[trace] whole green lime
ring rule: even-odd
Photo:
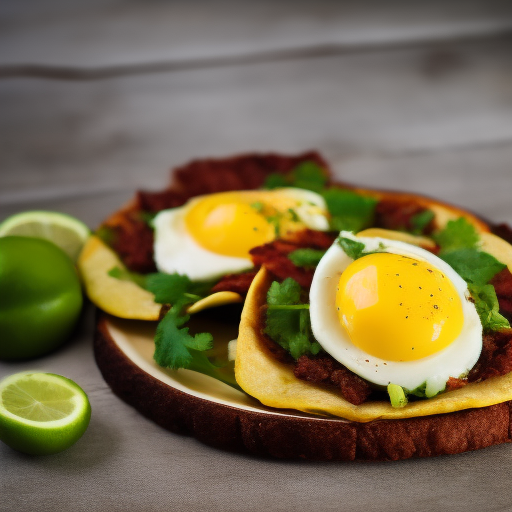
[[[83,301],[80,281],[72,261],[62,250],[52,243],[42,239],[14,236],[0,237],[0,359],[7,360],[25,359],[40,356],[56,348],[64,342],[71,332],[79,316]]]

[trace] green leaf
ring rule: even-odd
[[[498,330],[511,327],[508,320],[499,313],[499,304],[494,287],[490,284],[480,285],[475,285],[471,284],[467,286],[475,302],[475,306],[481,320],[484,331]]]
[[[258,201],[251,204],[250,205],[253,209],[260,213],[262,212],[264,208],[264,204],[262,202]]]
[[[440,252],[440,257],[452,267],[466,282],[478,285],[483,285],[489,282],[495,275],[506,267],[503,263],[499,262],[495,257],[485,252],[469,248],[464,248],[445,252]]]
[[[350,190],[336,188],[334,187],[325,190],[322,194],[326,202],[328,210],[331,216],[330,222],[332,230],[339,231],[345,230],[357,232],[372,225],[374,220],[375,207],[377,203],[376,199],[362,196]]]
[[[191,350],[202,351],[210,349],[212,346],[213,336],[209,333],[199,333],[194,336],[189,335],[189,327],[181,327],[188,322],[190,316],[181,314],[184,303],[179,303],[174,305],[160,322],[157,327],[155,338],[155,346],[154,359],[161,366],[173,369],[182,368],[189,368],[192,362],[193,356]]]
[[[318,193],[322,191],[327,181],[327,177],[324,170],[319,165],[314,162],[309,161],[299,164],[292,173],[293,175],[293,186],[299,188],[310,190]]]
[[[270,189],[281,188],[291,186],[287,180],[284,174],[274,173],[269,175],[268,175],[262,187],[266,189]]]
[[[188,276],[177,274],[154,273],[148,275],[146,279],[146,288],[155,295],[155,302],[166,304],[174,304],[182,300],[184,295],[189,289],[191,285],[191,281]],[[196,297],[195,300],[197,300],[202,297]]]
[[[280,233],[280,228],[281,214],[278,213],[278,214],[265,217],[266,221],[273,226],[274,230],[275,237],[279,239]]]
[[[326,251],[313,249],[309,248],[301,248],[303,249],[298,249],[288,254],[288,258],[297,266],[304,267],[316,267],[324,255]]]
[[[473,225],[467,221],[464,217],[461,217],[456,220],[449,220],[444,229],[433,234],[432,237],[436,243],[440,246],[441,250],[446,252],[466,248],[476,248],[479,241],[479,236]]]
[[[412,228],[412,233],[416,235],[422,235],[425,229],[435,217],[435,213],[430,210],[426,209],[419,213],[412,216],[410,221]]]
[[[287,174],[275,173],[268,175],[262,188],[270,189],[286,187],[292,187],[301,188],[318,192],[322,191],[327,181],[327,176],[325,170],[315,162],[309,161],[300,164]]]
[[[345,237],[338,237],[336,241],[341,247],[344,252],[351,258],[355,260],[365,255],[364,250],[365,252],[365,244]]]
[[[115,278],[123,281],[127,281],[132,282],[136,284],[142,288],[146,288],[146,276],[115,266],[108,271],[108,275]]]
[[[105,226],[100,226],[94,233],[97,237],[101,239],[104,243],[111,247],[113,243],[114,243],[117,237],[115,230],[109,227]]]
[[[141,212],[138,212],[138,216],[141,220],[147,224],[153,229],[153,221],[158,213],[158,212],[139,211]]]
[[[281,283],[275,281],[272,283],[267,293],[267,303],[270,305],[289,305],[298,304],[301,299],[301,288],[298,282],[291,278],[287,278]]]
[[[155,338],[155,346],[154,359],[160,366],[173,369],[186,368],[215,378],[235,388],[240,389],[236,382],[234,374],[234,363],[230,362],[220,365],[213,364],[205,353],[212,348],[213,338],[210,333],[198,333],[193,336],[189,335],[189,328],[184,326],[191,316],[182,314],[183,302],[175,304],[158,325]]]
[[[146,276],[146,289],[155,295],[155,302],[166,304],[174,304],[180,302],[194,302],[209,294],[214,284],[214,281],[196,282],[191,281],[188,276],[175,273],[171,274],[161,273],[153,273]]]
[[[267,301],[268,305],[265,332],[270,337],[296,359],[305,354],[317,355],[322,347],[314,340],[311,330],[308,304],[300,304],[302,291],[300,286],[294,279],[288,278],[281,283],[274,281],[267,294]]]
[[[408,402],[406,394],[404,390],[401,386],[394,384],[390,383],[387,387],[388,394],[390,398],[391,405],[395,408],[400,408],[405,406]]]
[[[227,384],[236,389],[241,390],[236,381],[234,373],[234,362],[227,362],[222,365],[216,365],[212,363],[205,353],[191,349],[190,351],[192,358],[190,363],[187,369],[191,370],[210,376]]]

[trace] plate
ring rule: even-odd
[[[164,428],[174,433],[194,436],[198,440],[216,448],[267,457],[329,461],[370,460],[391,460],[459,453],[510,441],[510,416],[508,403],[442,415],[398,420],[382,420],[365,423],[356,423],[337,418],[317,417],[290,410],[270,409],[244,393],[205,375],[187,370],[171,370],[160,367],[153,360],[155,323],[120,319],[98,311],[94,347],[96,362],[106,381],[117,395],[144,415]],[[224,322],[221,315],[198,319],[202,329],[213,333],[217,345],[221,347],[236,336],[237,328],[235,323]]]

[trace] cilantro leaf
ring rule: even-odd
[[[127,281],[132,282],[136,284],[142,288],[146,288],[146,276],[138,273],[132,272],[126,269],[122,269],[120,266],[115,266],[108,271],[108,275],[115,278],[123,281]]]
[[[327,181],[327,177],[324,170],[317,164],[314,162],[308,161],[300,164],[293,170],[293,177],[294,181],[293,186],[317,192],[321,192],[325,186]]]
[[[465,248],[476,248],[479,241],[479,236],[473,225],[463,217],[461,217],[456,220],[449,220],[444,229],[433,234],[432,237],[434,240],[440,247],[442,251],[450,251]]]
[[[466,282],[478,285],[483,285],[489,282],[495,275],[506,267],[503,263],[499,262],[495,257],[485,252],[469,248],[463,248],[441,253],[440,257],[452,267]]]
[[[410,219],[410,223],[412,227],[412,234],[419,235],[423,233],[425,229],[435,217],[435,213],[430,210],[426,209],[414,215]]]
[[[327,176],[325,170],[315,162],[309,161],[301,163],[288,174],[275,173],[268,175],[264,183],[263,188],[270,189],[286,187],[292,187],[301,188],[318,192],[322,191],[327,181]]]
[[[291,278],[287,278],[281,283],[273,281],[267,293],[267,303],[270,305],[288,305],[299,304],[301,297],[301,288],[298,282]]]
[[[498,330],[511,327],[508,320],[499,313],[499,304],[494,287],[490,284],[480,285],[469,284],[468,288],[475,302],[475,306],[481,320],[484,331],[494,330]]]
[[[155,295],[155,302],[166,304],[174,304],[180,301],[191,285],[191,281],[188,276],[175,273],[174,274],[154,273],[148,275],[146,279],[146,286],[148,290]]]
[[[340,245],[342,249],[348,256],[354,260],[358,259],[364,255],[365,245],[364,243],[353,240],[351,238],[341,237],[341,236],[337,238],[336,242]]]
[[[282,187],[294,186],[287,179],[285,175],[278,173],[273,173],[268,175],[263,185],[263,188],[267,189],[284,188]]]
[[[265,333],[291,354],[294,360],[305,354],[317,355],[322,349],[318,342],[314,341],[311,330],[308,304],[300,304],[302,291],[300,285],[291,278],[287,278],[280,284],[274,280],[267,294],[267,300],[268,306]]]
[[[316,267],[325,253],[326,252],[322,250],[318,250],[310,248],[301,248],[303,249],[298,249],[288,254],[288,258],[297,266],[304,267]]]
[[[106,244],[110,247],[116,241],[117,235],[114,229],[103,225],[96,230],[94,234],[99,238]]]
[[[182,314],[184,303],[180,302],[174,305],[158,325],[155,337],[155,345],[154,360],[161,366],[173,369],[186,368],[215,378],[235,388],[240,389],[236,382],[234,375],[234,365],[232,361],[220,366],[212,363],[208,357],[206,351],[212,348],[213,338],[210,333],[198,333],[193,336],[189,334],[189,328],[183,326],[188,322],[190,315]]]
[[[326,190],[322,194],[326,202],[328,210],[331,216],[330,223],[332,230],[339,231],[345,230],[357,232],[373,224],[375,208],[377,203],[376,199],[360,195],[350,190],[336,188],[333,187]]]
[[[153,273],[146,276],[146,289],[155,295],[155,302],[166,304],[174,304],[181,301],[192,302],[199,300],[209,293],[214,283],[213,281],[197,282],[192,282],[188,276],[175,273],[171,274],[159,273]]]
[[[188,322],[190,315],[183,315],[181,311],[183,307],[184,303],[179,303],[174,305],[160,322],[157,327],[155,338],[155,346],[154,359],[161,366],[173,369],[182,368],[189,368],[193,358],[193,354],[190,350],[202,351],[210,349],[212,346],[213,336],[209,333],[199,333],[192,337],[188,332],[190,328],[182,326]]]

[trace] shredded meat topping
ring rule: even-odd
[[[295,233],[291,240],[276,240],[270,243],[254,248],[250,252],[254,265],[258,267],[265,266],[277,279],[281,280],[290,277],[297,281],[302,287],[309,288],[314,274],[314,269],[295,266],[288,256],[289,254],[297,249],[306,247],[315,249],[324,250],[330,247],[335,239],[335,234],[309,230],[304,230]]]
[[[123,222],[112,227],[114,234],[112,243],[112,247],[129,270],[141,273],[147,273],[156,271],[153,255],[153,232],[147,223],[131,215],[124,218]]]
[[[494,286],[499,304],[500,313],[504,316],[512,323],[512,275],[507,267],[500,272],[494,276],[494,278],[489,282]]]
[[[399,201],[392,199],[381,199],[377,204],[375,210],[375,227],[393,230],[403,230],[410,231],[414,229],[412,222],[412,217],[427,210],[413,201]],[[424,235],[432,232],[434,225],[432,220],[423,230]]]
[[[253,280],[256,274],[256,270],[240,274],[228,274],[222,277],[220,281],[214,285],[211,291],[214,293],[224,291],[232,291],[244,296],[246,295]]]
[[[299,379],[318,384],[327,384],[337,387],[340,391],[343,397],[349,402],[355,405],[359,405],[365,402],[372,390],[370,386],[367,382],[344,367],[329,356],[311,357],[304,355],[296,361],[294,369],[294,375]]]

